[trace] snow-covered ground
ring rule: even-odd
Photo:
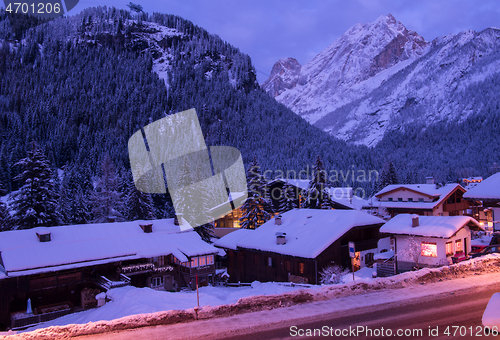
[[[131,315],[139,314],[152,313],[171,310],[185,310],[193,308],[197,305],[197,296],[196,291],[186,291],[174,293],[163,291],[158,291],[148,288],[139,288],[128,286],[127,287],[117,288],[109,290],[106,294],[111,301],[107,303],[102,307],[68,315],[62,317],[51,321],[43,323],[28,329],[28,331],[53,326],[72,324],[84,324],[90,322],[96,322],[102,320],[112,320]],[[199,290],[200,302],[200,306],[218,306],[227,304],[236,303],[243,297],[267,295],[275,295],[304,288],[301,286],[293,286],[274,283],[267,283],[253,282],[252,286],[234,287],[201,287]]]
[[[372,278],[373,269],[365,268],[355,273],[355,281],[352,283],[352,273],[343,277],[344,284],[317,286],[291,286],[287,284],[254,282],[251,287],[204,287],[200,289],[200,307],[198,318],[203,319],[281,307],[308,301],[322,301],[336,299],[336,306],[338,301],[369,292],[380,295],[377,301],[372,298],[362,299],[368,305],[393,301],[398,295],[400,299],[416,297],[467,288],[468,286],[498,282],[498,275],[500,258],[500,254],[493,254],[457,264],[433,269],[426,268],[415,272],[409,272],[386,278]],[[106,293],[111,300],[103,307],[65,316],[29,329],[36,332],[23,333],[6,339],[20,338],[24,339],[57,338],[148,326],[195,320],[196,316],[193,308],[196,304],[196,292],[184,292],[174,293],[157,291],[147,288],[124,287],[110,290]],[[455,279],[452,285],[448,283],[450,279]],[[307,311],[307,304],[302,307]],[[63,327],[46,327],[59,325]]]

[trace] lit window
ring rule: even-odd
[[[453,243],[451,242],[447,242],[446,245],[446,255],[453,255]]]
[[[151,280],[151,286],[154,287],[159,287],[163,285],[163,277],[153,277]]]
[[[208,255],[207,258],[207,265],[212,265],[214,262],[214,256],[212,255]]]
[[[435,243],[422,242],[421,245],[421,254],[422,256],[433,257],[437,257],[437,244]]]
[[[191,268],[195,268],[198,267],[198,257],[195,257],[191,259]]]
[[[199,266],[202,266],[206,265],[206,257],[204,256],[200,256],[199,259]]]
[[[299,272],[300,274],[304,274],[304,272],[305,268],[304,263],[300,262],[299,265]]]
[[[463,252],[462,243],[462,239],[458,239],[460,240],[456,240],[455,245],[456,250],[457,254],[459,252]]]

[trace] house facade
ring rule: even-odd
[[[394,217],[380,229],[382,236],[391,236],[391,250],[394,255],[396,263],[395,268],[396,273],[399,273],[412,270],[416,267],[420,268],[427,267],[436,267],[450,264],[467,257],[471,250],[471,230],[479,231],[485,229],[474,219],[467,216],[422,216],[406,214],[401,214]]]
[[[362,208],[376,211],[381,215],[393,217],[399,214],[415,214],[423,216],[459,216],[466,215],[469,208],[469,202],[463,199],[466,190],[458,184],[447,184],[443,185],[430,183],[424,184],[401,184],[389,185],[380,191],[370,200]]]
[[[348,246],[349,241],[355,242],[358,266],[362,267],[373,262],[373,257],[377,250],[377,242],[379,238],[379,230],[384,221],[376,217],[363,212],[351,210],[328,210],[294,209],[283,214],[282,216],[278,215],[255,230],[238,230],[227,235],[215,242],[216,246],[224,249],[227,254],[229,281],[234,282],[271,281],[319,284],[321,270],[333,263],[346,268],[351,268]]]
[[[194,288],[196,275],[201,285],[211,283],[215,275],[215,259],[218,249],[202,241],[198,234],[190,228],[184,220],[179,219],[180,223],[175,223],[174,219],[81,225],[0,232],[0,328],[20,327],[60,316],[59,314],[96,306],[95,295],[108,289],[131,285],[139,287],[148,287],[158,290],[176,290],[184,286]],[[35,315],[24,315],[28,298],[31,302]]]
[[[472,213],[475,218],[484,223],[489,231],[500,231],[500,173],[496,173],[482,181],[472,188],[464,195],[464,199],[470,202]]]

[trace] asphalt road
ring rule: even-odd
[[[500,339],[500,336],[487,335],[481,324],[482,315],[492,294],[500,291],[500,281],[498,283],[466,289],[384,304],[301,318],[293,316],[293,309],[306,308],[299,305],[289,308],[268,311],[256,313],[269,313],[268,322],[249,322],[255,317],[254,313],[241,314],[233,317],[212,319],[180,324],[152,327],[81,337],[80,340],[104,340],[181,339],[224,339],[228,340],[291,339],[303,338],[308,339],[322,339],[326,338],[345,339],[473,339]],[[279,322],[273,322],[273,312],[288,316]],[[335,303],[335,299],[326,302]],[[450,281],[446,284],[454,284]]]
[[[399,306],[390,305],[380,309],[367,312],[359,311],[345,315],[332,315],[325,317],[321,317],[317,320],[302,322],[294,326],[285,325],[279,328],[260,331],[256,330],[235,336],[224,337],[218,338],[227,340],[292,339],[300,338],[315,339],[333,338],[344,339],[392,339],[396,338],[413,339],[467,339],[479,337],[486,339],[500,339],[500,337],[486,336],[485,331],[481,324],[482,315],[492,294],[498,292],[498,286],[479,292],[475,290],[467,294],[454,294],[429,301],[407,301]],[[314,332],[316,328],[316,337]]]

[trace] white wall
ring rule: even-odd
[[[471,237],[469,228],[466,226],[457,231],[459,232],[449,239],[416,236],[415,239],[419,241],[419,243],[424,242],[436,243],[437,247],[437,257],[429,257],[420,255],[418,260],[419,264],[426,266],[438,266],[447,263],[451,263],[451,256],[446,257],[446,243],[450,241],[453,242],[453,251],[456,252],[455,245],[455,241],[461,239],[463,248],[466,243],[466,253],[471,252]],[[396,251],[398,264],[400,262],[414,263],[414,259],[405,251],[408,247],[410,237],[406,235],[396,235]]]
[[[415,202],[419,202],[419,198],[423,198],[425,203],[426,202],[432,202],[432,199],[425,195],[403,188],[396,191],[389,193],[381,195],[380,200],[383,201],[388,201],[389,198],[393,198],[393,201],[398,201],[398,198],[402,198],[404,202],[408,202],[408,198],[413,198],[414,203]]]

